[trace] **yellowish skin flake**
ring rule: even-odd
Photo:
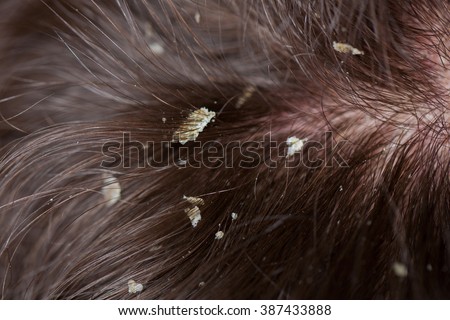
[[[198,206],[193,206],[195,207],[188,209],[190,208],[185,209],[185,211],[187,215],[190,220],[192,225],[195,228],[197,226],[198,222],[200,222],[202,218],[201,216],[201,212]]]
[[[393,272],[394,270],[395,275],[401,278],[403,278],[407,277],[408,273],[408,271],[406,265],[403,264],[398,262],[394,262],[392,266]]]
[[[364,55],[364,52],[346,43],[338,42],[333,41],[333,47],[335,51],[342,53],[350,53],[353,55]]]
[[[223,231],[219,231],[215,233],[215,239],[218,240],[222,239],[224,235],[224,232]]]
[[[204,129],[213,118],[215,117],[216,113],[205,108],[200,108],[190,113],[188,117],[174,133],[172,138],[172,142],[178,142],[183,145],[189,141],[195,141],[198,136]]]
[[[199,197],[197,197],[183,196],[183,199],[196,206],[203,206],[205,203],[203,199]]]

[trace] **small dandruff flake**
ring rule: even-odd
[[[163,124],[164,122],[165,124],[167,120],[164,116],[162,119]]]
[[[242,107],[245,103],[245,102],[251,98],[256,90],[256,87],[252,86],[246,86],[242,94],[239,98],[236,104],[236,108],[238,109]]]
[[[233,221],[237,219],[238,218],[238,214],[234,212],[232,214],[231,212],[231,217]]]
[[[110,176],[106,175],[103,182],[102,193],[105,200],[106,206],[110,207],[111,206],[118,202],[121,198],[121,187],[117,178]]]
[[[198,25],[200,23],[201,19],[200,13],[197,11],[194,16],[195,21]]]
[[[187,215],[190,220],[193,227],[195,228],[201,220],[201,212],[197,205],[195,207],[188,209],[190,208],[185,209],[185,211]]]
[[[183,196],[183,199],[196,206],[203,206],[205,203],[203,199],[199,197],[195,197]]]
[[[159,250],[162,249],[162,245],[156,245],[151,247],[150,246],[149,252],[154,252]]]
[[[151,42],[149,45],[150,50],[155,54],[158,55],[162,55],[165,51],[164,47],[159,43],[157,42]]]
[[[172,142],[178,142],[183,145],[189,141],[195,141],[198,136],[204,129],[213,118],[215,117],[216,113],[205,108],[201,108],[190,113],[188,117],[175,132],[173,135]]]
[[[141,292],[143,289],[143,285],[139,283],[137,283],[133,280],[129,280],[128,283],[128,292],[133,294]]]
[[[218,240],[222,239],[224,235],[224,232],[223,231],[219,231],[215,233],[215,239]]]
[[[296,152],[300,151],[303,147],[305,142],[306,142],[306,139],[298,139],[297,137],[293,136],[291,137],[289,137],[286,141],[287,147],[288,145],[287,157],[293,156]]]
[[[395,275],[401,278],[403,278],[407,277],[408,273],[407,267],[403,264],[398,262],[395,262],[392,266],[393,272],[394,270]]]
[[[350,53],[353,55],[364,55],[364,52],[350,45],[345,43],[337,42],[333,41],[333,47],[335,51],[342,53]]]

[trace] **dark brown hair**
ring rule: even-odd
[[[237,1],[130,0],[106,1],[1,1],[0,36],[0,142],[0,295],[6,299],[99,299],[122,298],[197,299],[422,298],[450,298],[449,53],[450,6],[447,0]],[[200,109],[214,114],[193,142],[172,138],[175,132],[200,125],[192,116]],[[239,145],[240,153],[226,147],[223,155],[232,165],[214,160],[192,165],[194,158],[214,153],[214,146]],[[292,136],[301,140],[295,155],[272,153],[274,142],[281,152],[290,146],[286,141]],[[129,290],[129,280],[142,285],[143,290]]]

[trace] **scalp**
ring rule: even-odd
[[[450,219],[448,51],[448,1],[236,1],[140,1],[107,2],[84,1],[4,1],[0,6],[12,14],[2,17],[0,75],[0,142],[0,270],[1,296],[8,299],[209,298],[321,299],[326,298],[448,298],[450,294]],[[224,158],[233,160],[231,167],[204,162],[197,168],[190,164],[218,145],[225,146]],[[283,151],[290,136],[306,141],[293,158],[270,151],[273,142]],[[174,133],[199,127],[198,136],[182,145],[173,137]],[[345,43],[365,54],[354,55],[334,49],[333,42]],[[255,153],[233,151],[233,145],[253,142]],[[129,293],[128,281],[134,281],[142,291]],[[191,116],[202,110],[211,117],[206,120]],[[161,158],[169,162],[151,165]]]

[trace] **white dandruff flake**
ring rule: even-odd
[[[224,235],[224,232],[223,231],[219,231],[215,233],[215,239],[218,240],[222,239]]]
[[[297,137],[293,136],[291,137],[289,137],[286,141],[287,147],[288,145],[287,157],[289,157],[293,155],[297,152],[301,150],[303,148],[304,144],[306,141],[306,139],[298,139]]]
[[[190,208],[185,209],[185,211],[187,215],[190,220],[193,227],[195,228],[197,225],[201,220],[201,212],[197,205],[195,207],[188,209]]]
[[[393,272],[394,270],[395,275],[401,278],[403,278],[407,277],[408,273],[407,267],[403,264],[398,262],[394,262],[392,266]]]
[[[137,283],[133,280],[129,280],[128,283],[128,292],[131,293],[138,293],[142,291],[143,289],[143,285],[139,283]]]
[[[164,122],[165,124],[167,120],[164,116],[162,119],[163,124]]]
[[[105,175],[104,178],[102,190],[102,194],[103,194],[105,200],[106,206],[110,207],[111,206],[118,202],[121,198],[121,187],[117,178],[114,177],[109,175]]]
[[[205,203],[203,199],[199,197],[195,197],[183,196],[183,199],[196,206],[203,206]]]
[[[150,50],[155,54],[158,55],[162,55],[165,51],[164,47],[159,43],[157,42],[151,42],[149,45]]]
[[[201,133],[211,120],[215,117],[216,113],[205,108],[201,108],[190,113],[188,117],[181,125],[178,129],[173,135],[172,142],[178,142],[182,145],[189,141],[195,141],[199,134]]]
[[[233,221],[237,219],[238,218],[238,214],[234,212],[232,214],[231,212],[231,217]]]
[[[350,53],[353,55],[364,55],[364,52],[350,45],[345,43],[337,42],[333,41],[333,47],[335,51],[342,53]]]
[[[252,86],[246,86],[242,94],[239,98],[237,102],[235,107],[238,109],[243,106],[246,101],[251,98],[255,91],[256,91],[256,87]]]
[[[200,23],[201,19],[200,13],[197,11],[194,16],[195,21],[198,25]]]
[[[154,252],[160,250],[162,247],[162,245],[156,245],[151,247],[150,246],[149,252]]]

